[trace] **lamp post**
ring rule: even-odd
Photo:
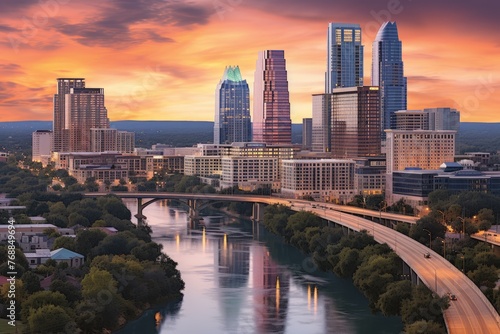
[[[465,275],[464,266],[465,268],[465,258],[464,254],[460,254],[460,258],[462,259],[462,271]]]
[[[461,217],[456,217],[461,220],[463,224],[462,237],[464,240],[465,236],[465,219]]]
[[[440,210],[435,210],[438,212],[442,215],[442,224],[445,225],[446,225],[445,217],[445,213],[444,212]]]
[[[443,257],[446,258],[446,239],[441,238],[439,239],[442,239],[443,249]]]
[[[432,251],[432,247],[431,243],[432,241],[431,232],[429,230],[424,228],[423,230],[427,232],[429,235],[429,247]]]

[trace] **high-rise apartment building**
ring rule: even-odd
[[[365,86],[363,87],[337,88],[332,91],[331,113],[331,150],[333,158],[353,158],[365,156],[376,156],[381,154],[380,129],[380,110],[379,87]]]
[[[265,50],[259,52],[256,68],[254,86],[253,127],[253,141],[271,144],[291,144],[291,129],[290,108],[286,64],[283,50]]]
[[[225,69],[222,79],[217,86],[216,93],[215,119],[214,126],[214,144],[230,144],[233,142],[247,142],[251,141],[251,132],[249,88],[246,80],[243,80],[238,66],[234,67],[230,66]]]
[[[334,88],[345,87],[363,86],[363,49],[360,24],[330,23],[328,27],[327,46],[327,69],[325,77],[325,93],[331,93]]]
[[[382,122],[381,137],[385,139],[384,129],[396,129],[395,125],[394,112],[407,109],[407,81],[404,75],[404,67],[402,59],[402,44],[398,36],[397,26],[395,22],[385,22],[379,30],[373,43],[372,60],[372,69],[371,86],[380,86],[380,91]]]
[[[69,94],[72,88],[85,88],[85,78],[57,78],[57,92],[54,96],[53,105],[54,103],[53,118],[53,150],[56,152],[64,152],[69,150],[68,130],[65,124],[67,124],[65,108],[66,108],[66,94]]]
[[[109,120],[107,117],[107,111],[104,105],[104,89],[100,88],[71,88],[69,93],[65,94],[65,128],[68,132],[68,150],[72,152],[87,152],[91,151],[91,143],[90,128],[109,128]]]

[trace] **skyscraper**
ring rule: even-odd
[[[57,92],[54,96],[53,127],[53,148],[54,152],[65,152],[69,150],[68,132],[66,125],[65,102],[66,94],[69,94],[72,88],[85,88],[85,78],[57,78]]]
[[[265,50],[259,52],[256,68],[254,84],[253,137],[253,142],[263,142],[269,144],[287,144],[291,143],[291,129],[290,108],[286,64],[283,50]]]
[[[246,80],[243,80],[238,66],[234,67],[230,66],[225,69],[221,82],[217,85],[216,94],[215,118],[214,127],[214,144],[230,144],[233,142],[247,142],[251,141],[250,105],[249,96],[249,88]]]
[[[328,27],[327,46],[327,69],[325,79],[325,93],[331,93],[333,88],[346,87],[363,86],[363,47],[361,39],[361,29],[359,24],[330,23]]]
[[[402,45],[400,39],[399,41],[397,26],[395,22],[385,22],[379,30],[373,43],[372,62],[372,70],[371,85],[380,87],[382,122],[381,137],[385,138],[384,129],[395,129],[395,125],[394,112],[407,109],[407,81],[404,75],[404,67],[402,59]]]
[[[67,149],[71,152],[87,152],[91,151],[91,141],[90,128],[109,128],[109,120],[107,117],[107,111],[104,105],[104,89],[100,88],[71,88],[69,93],[65,94],[65,124],[64,131],[67,131]]]

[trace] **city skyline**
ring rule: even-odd
[[[326,51],[326,29],[329,22],[349,22],[361,24],[365,59],[371,59],[371,45],[381,24],[386,21],[396,21],[403,46],[403,57],[408,84],[408,110],[435,107],[451,107],[460,110],[462,121],[500,121],[495,109],[500,103],[500,71],[497,62],[500,46],[496,33],[498,26],[494,12],[498,12],[500,4],[484,0],[474,3],[463,1],[421,2],[399,1],[367,2],[330,1],[316,0],[305,3],[293,0],[285,3],[281,1],[194,1],[189,3],[140,1],[134,3],[111,1],[96,7],[79,1],[55,0],[42,2],[27,0],[22,2],[0,4],[0,46],[1,50],[0,63],[0,121],[52,120],[52,100],[54,81],[59,77],[85,77],[95,87],[105,87],[109,118],[113,120],[213,120],[213,84],[220,79],[220,69],[229,64],[239,64],[243,77],[253,78],[257,51],[264,49],[284,49],[287,55],[292,122],[297,123],[312,114],[311,95],[323,92]],[[365,61],[364,84],[369,84],[371,68]],[[251,95],[253,82],[249,81]]]

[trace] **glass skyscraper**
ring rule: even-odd
[[[379,30],[373,44],[371,85],[380,87],[382,121],[382,138],[385,138],[384,129],[396,129],[394,112],[407,109],[407,81],[404,75],[404,67],[402,59],[402,44],[398,36],[397,26],[395,22],[385,22]]]
[[[328,27],[327,46],[327,69],[325,77],[325,93],[331,93],[333,88],[363,86],[363,47],[361,37],[361,29],[359,24],[334,23],[330,23]]]
[[[233,67],[229,65],[225,70],[221,80],[217,86],[216,93],[215,119],[214,126],[214,144],[230,144],[234,142],[247,142],[251,141],[251,127],[250,114],[249,87],[246,81],[242,79],[241,73],[238,66]]]
[[[254,84],[253,130],[253,141],[271,144],[291,144],[291,129],[290,108],[286,64],[283,50],[265,50],[259,52],[256,68]]]

